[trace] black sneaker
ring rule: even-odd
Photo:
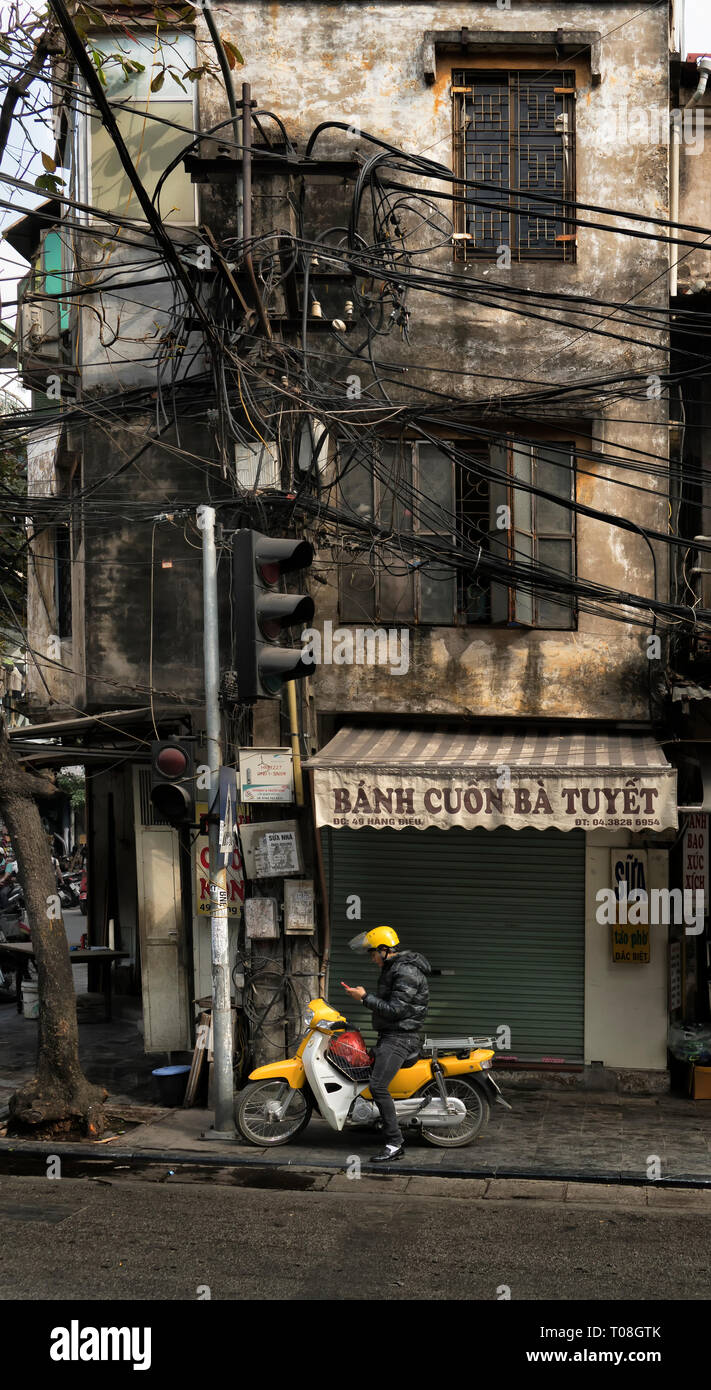
[[[373,1156],[370,1162],[375,1163],[384,1163],[400,1159],[405,1156],[405,1148],[403,1143],[398,1148],[394,1149],[386,1146],[384,1150]]]

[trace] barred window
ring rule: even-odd
[[[460,259],[497,256],[507,246],[513,260],[534,259],[574,260],[575,256],[575,229],[568,219],[573,209],[560,208],[560,200],[574,200],[574,118],[575,74],[570,72],[460,70],[452,73],[454,175],[488,187],[455,184],[455,256]]]

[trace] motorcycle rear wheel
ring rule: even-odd
[[[236,1119],[239,1130],[248,1142],[259,1147],[276,1146],[290,1142],[305,1129],[311,1117],[312,1103],[310,1095],[304,1090],[296,1090],[286,1115],[281,1121],[269,1117],[268,1106],[270,1102],[282,1103],[289,1088],[287,1082],[277,1078],[252,1083],[242,1092],[237,1106]]]
[[[472,1142],[486,1128],[490,1115],[490,1106],[488,1100],[479,1087],[459,1078],[446,1077],[444,1081],[447,1095],[463,1101],[467,1110],[467,1114],[461,1125],[454,1124],[450,1127],[435,1127],[429,1128],[423,1123],[421,1127],[421,1133],[428,1142],[436,1146],[451,1148],[464,1146]],[[432,1080],[418,1093],[429,1098],[439,1098],[439,1092],[436,1082]]]

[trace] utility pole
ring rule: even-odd
[[[213,1130],[206,1131],[204,1138],[235,1139],[232,1027],[226,870],[220,866],[219,829],[219,783],[222,760],[221,725],[219,702],[219,641],[215,536],[215,511],[210,505],[197,508],[197,524],[202,533],[204,624],[204,648],[206,735],[209,777],[209,866],[211,915],[212,1005],[215,1107]]]

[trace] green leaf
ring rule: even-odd
[[[192,82],[198,80],[203,76],[206,70],[205,64],[188,70],[184,75]]]
[[[52,194],[57,194],[64,185],[63,181],[51,173],[46,173],[39,176],[35,179],[34,186],[38,191],[48,192]]]
[[[9,42],[5,36],[0,34],[0,50],[9,56],[11,52],[11,47]]]
[[[135,72],[138,73],[145,71],[145,65],[136,60],[128,60],[127,66]]]
[[[165,69],[163,69],[151,80],[150,87],[151,92],[158,92],[163,86],[165,78]]]
[[[178,84],[184,92],[188,92],[187,91],[181,78],[174,68],[170,68],[169,71],[174,81],[178,83]]]
[[[46,152],[42,152],[41,155],[42,162],[45,169],[48,173],[53,174],[57,167],[56,161]]]
[[[237,64],[244,65],[244,59],[238,48],[228,40],[221,35],[220,37],[227,56],[230,69],[234,69]]]
[[[100,11],[86,4],[82,4],[81,8],[92,24],[99,26],[104,27],[106,23],[106,18]]]
[[[105,55],[95,48],[90,48],[90,55],[96,69],[100,82],[106,87],[107,81],[103,68],[105,60]]]

